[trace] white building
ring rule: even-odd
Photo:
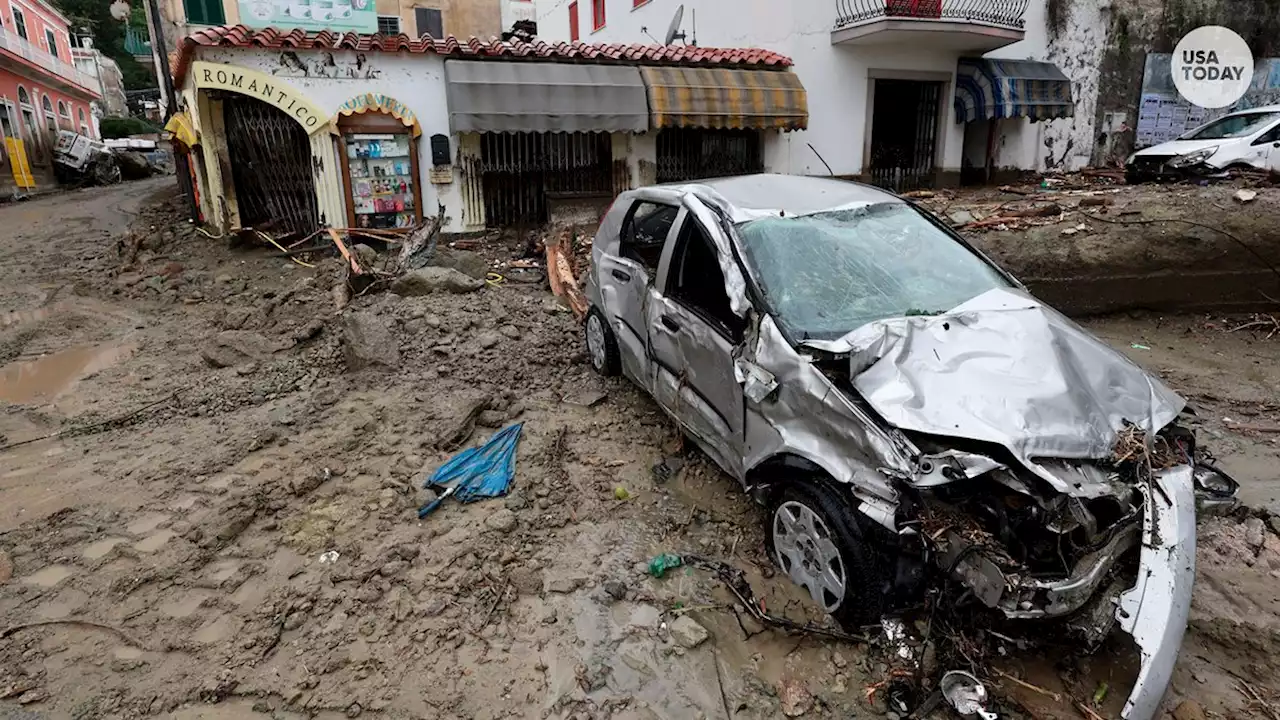
[[[1074,155],[1064,138],[1074,133],[1072,84],[1053,64],[1042,62],[1050,57],[1044,0],[796,0],[790,3],[753,0],[534,0],[539,39],[551,42],[577,40],[590,43],[662,43],[673,24],[685,42],[703,47],[759,47],[789,56],[808,94],[808,130],[762,135],[764,170],[800,174],[855,176],[897,189],[958,183],[964,169],[980,178],[999,168],[1045,169],[1047,165],[1082,165],[1093,144],[1081,142]],[[1084,136],[1092,133],[1092,118],[1086,118]],[[960,63],[962,58],[1001,58]],[[1027,117],[1063,119],[1032,122]],[[1077,48],[1084,55],[1101,49]]]

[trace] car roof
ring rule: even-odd
[[[889,192],[864,184],[830,178],[775,174],[755,174],[692,182],[676,183],[659,186],[668,189],[688,191],[722,207],[733,218],[742,218],[766,212],[773,214],[780,212],[790,215],[806,215],[848,206],[875,203],[900,203],[904,201]]]
[[[1263,106],[1239,110],[1231,112],[1226,116],[1235,115],[1274,112],[1280,112],[1280,105],[1266,105],[1268,106]]]

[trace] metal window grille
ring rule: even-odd
[[[481,152],[475,173],[481,182],[486,224],[490,227],[545,223],[548,218],[548,196],[565,197],[611,195],[614,191],[616,173],[612,157],[612,144],[609,132],[527,133],[485,133],[481,135]]]
[[[401,34],[401,22],[399,16],[383,16],[379,15],[377,19],[377,29],[379,34],[388,36]]]
[[[661,183],[748,174],[763,172],[762,138],[759,130],[725,130],[694,128],[667,128],[659,131],[656,139],[657,181]]]

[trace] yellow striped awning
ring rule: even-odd
[[[642,66],[640,70],[647,89],[651,128],[656,129],[667,127],[692,127],[726,129],[769,129],[790,130],[806,128],[808,117],[806,92],[798,77],[789,70],[747,70],[743,69]]]

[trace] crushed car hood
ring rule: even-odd
[[[1006,447],[1036,473],[1050,480],[1051,473],[1035,465],[1035,458],[1098,459],[1109,457],[1126,421],[1152,433],[1178,417],[1186,402],[1155,378],[1057,312],[1019,290],[997,288],[940,315],[896,318],[870,323],[833,342],[820,343],[823,350],[849,354],[852,384],[865,400],[890,423],[903,430],[993,443]]]

